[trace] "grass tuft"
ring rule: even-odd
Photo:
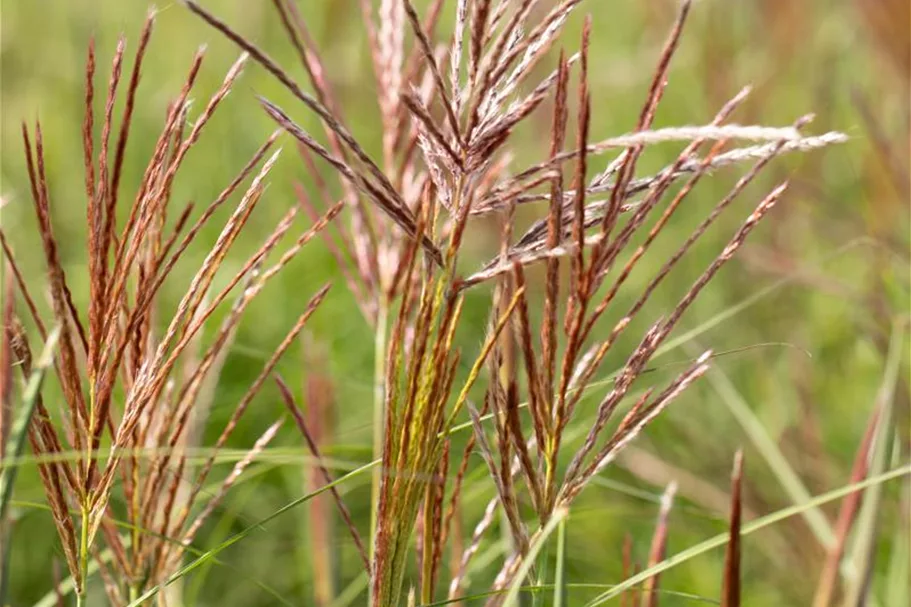
[[[104,62],[93,38],[85,57],[79,188],[83,195],[85,245],[76,259],[86,269],[86,289],[75,289],[73,265],[57,221],[59,185],[40,123],[21,127],[50,315],[39,304],[4,230],[3,341],[0,353],[0,535],[10,538],[13,483],[28,440],[70,576],[40,603],[62,602],[66,586],[75,594],[78,606],[97,603],[102,589],[110,605],[179,604],[192,595],[181,587],[189,575],[221,565],[218,555],[304,503],[309,514],[311,590],[316,605],[350,605],[363,598],[373,607],[483,603],[490,607],[546,602],[545,592],[558,607],[587,594],[595,607],[618,597],[622,606],[657,607],[664,597],[712,600],[661,588],[664,571],[721,546],[727,547],[721,572],[721,605],[737,607],[745,600],[742,587],[743,536],[790,517],[803,517],[824,552],[814,605],[824,607],[844,593],[852,604],[877,603],[869,579],[876,555],[884,483],[907,476],[902,444],[894,435],[905,327],[896,321],[886,359],[886,374],[847,486],[816,496],[726,374],[710,367],[722,356],[772,343],[720,352],[696,350],[681,364],[657,365],[654,360],[779,287],[788,277],[689,332],[678,336],[695,305],[780,204],[808,188],[794,173],[782,176],[777,159],[788,153],[810,153],[848,140],[839,132],[808,133],[813,115],[793,116],[784,125],[742,124],[731,121],[763,93],[750,87],[727,90],[705,124],[664,126],[658,111],[672,104],[675,68],[696,10],[689,0],[656,15],[666,33],[645,73],[645,85],[628,133],[598,138],[603,101],[595,81],[606,71],[595,49],[599,28],[590,14],[570,37],[582,1],[384,0],[359,2],[375,82],[376,130],[365,137],[345,110],[350,93],[331,77],[334,64],[318,50],[310,18],[291,0],[272,0],[271,14],[301,71],[269,55],[265,45],[198,2],[184,0],[182,15],[197,19],[241,52],[198,112],[190,101],[199,94],[209,68],[202,48],[190,60],[155,138],[134,159],[138,107],[151,100],[141,69],[153,54],[157,13],[149,12],[131,60],[122,35],[114,47],[106,85],[100,89]],[[281,341],[262,357],[254,379],[227,409],[218,386],[252,303],[319,237],[337,266],[353,305],[341,322],[356,323],[358,312],[372,333],[371,461],[344,472],[333,420],[337,407],[333,386],[305,335],[327,301],[331,282],[280,304],[297,310]],[[705,375],[788,497],[790,506],[755,503],[744,485],[743,452],[736,452],[729,492],[629,446]],[[618,460],[640,476],[667,477],[645,558],[628,532],[617,559],[625,579],[612,586],[576,584],[568,545],[583,495],[608,484],[601,478]],[[263,69],[281,88],[242,101],[276,127],[210,203],[181,203],[188,160],[248,71]],[[195,547],[217,518],[227,497],[245,479],[266,472],[278,457],[282,421],[247,414],[258,402],[275,398],[290,413],[312,468],[304,474],[304,495],[231,534],[228,512],[215,527],[229,537]],[[245,259],[233,260],[254,236],[278,163],[290,161],[276,142],[286,136],[302,170],[289,189],[293,202]],[[727,508],[728,531],[668,557],[672,509]],[[295,342],[307,348],[302,378],[285,382],[278,366]],[[350,577],[329,509],[336,508],[359,571]],[[529,162],[524,147],[529,135],[544,144],[537,160]],[[0,603],[8,598],[8,554],[3,553]],[[845,497],[834,525],[822,505]],[[261,424],[242,449],[230,451],[249,425]],[[908,560],[907,546],[895,546],[895,572]],[[52,393],[41,381],[53,372],[61,394]],[[40,337],[45,349],[33,363],[30,343]],[[278,591],[259,583],[278,603],[295,604]],[[16,317],[12,300],[22,300],[29,315]],[[369,484],[369,501],[347,484]],[[888,596],[905,596],[892,574]],[[712,442],[714,429],[700,428],[699,441]],[[25,387],[16,389],[12,376],[19,365]],[[235,462],[225,474],[215,474],[217,462]],[[127,164],[144,168],[135,182]]]

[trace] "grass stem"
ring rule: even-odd
[[[384,438],[384,419],[386,368],[386,337],[388,326],[389,300],[381,294],[378,299],[377,319],[375,329],[374,356],[374,386],[373,421],[373,460],[382,459],[382,454]],[[382,467],[378,466],[372,472],[370,514],[369,554],[372,561],[374,555],[379,497],[382,479]]]
[[[88,559],[88,537],[89,515],[90,509],[86,501],[81,506],[80,544],[79,545],[79,571],[80,583],[77,588],[76,599],[76,603],[77,607],[84,607],[85,601],[87,591]]]
[[[421,583],[421,603],[426,604],[432,602],[433,598],[433,557],[434,545],[432,528],[433,524],[433,497],[434,487],[432,483],[428,483],[425,492],[425,496],[423,512],[423,527],[424,531],[421,539],[423,546],[422,551],[423,557],[421,565],[422,570],[420,579]]]

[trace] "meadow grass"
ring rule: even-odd
[[[888,530],[907,530],[907,293],[907,233],[883,223],[883,214],[905,219],[902,154],[861,87],[853,95],[876,165],[861,186],[887,188],[860,238],[835,251],[822,233],[857,234],[852,212],[824,217],[777,209],[795,197],[826,200],[859,188],[832,171],[856,161],[846,155],[781,174],[779,157],[826,158],[849,140],[839,130],[817,131],[805,106],[772,127],[782,109],[767,85],[718,91],[736,76],[721,57],[738,32],[711,22],[712,8],[687,2],[637,14],[652,54],[619,104],[600,82],[623,39],[604,45],[598,19],[631,16],[579,2],[365,1],[342,9],[362,22],[370,84],[336,75],[348,28],[333,12],[278,0],[249,14],[271,21],[271,36],[254,36],[245,16],[188,0],[137,22],[135,53],[123,35],[102,51],[106,31],[84,39],[80,95],[46,129],[42,111],[21,116],[22,164],[12,163],[4,127],[4,173],[18,171],[21,194],[4,201],[4,250],[0,518],[3,545],[0,599],[9,604],[160,604],[205,604],[236,585],[230,604],[605,604],[649,605],[702,599],[730,606],[778,602],[888,605],[907,599],[908,546]],[[163,107],[158,84],[147,84],[170,37],[160,22],[196,24],[213,46],[191,53]],[[674,70],[693,26],[714,36],[696,42],[706,53],[685,72],[714,71],[703,83],[708,114],[676,98]],[[49,544],[48,517],[23,516],[39,494],[57,532],[53,547],[66,571],[26,565],[27,545]],[[855,373],[828,379],[845,356],[827,351],[851,337],[868,345]],[[753,266],[785,276],[764,289],[730,272],[743,252]],[[605,475],[646,486],[656,507],[641,511],[642,489],[605,494]],[[675,513],[682,509],[728,529],[708,540]],[[764,298],[795,282],[811,289],[756,314]],[[873,7],[858,9],[877,38],[896,36]],[[793,31],[762,11],[779,45],[795,44]],[[816,299],[838,297],[853,307],[850,324]],[[754,544],[749,534],[781,520],[790,525]],[[687,561],[722,545],[715,565],[697,567]],[[760,224],[773,224],[769,245],[750,247]],[[208,56],[235,58],[213,81]],[[71,149],[51,140],[71,130],[81,144]],[[264,490],[247,492],[248,505],[231,501],[248,482]],[[624,134],[603,137],[605,112]],[[731,317],[732,341],[710,330]],[[728,376],[746,352],[757,366]],[[877,50],[900,65],[900,44]],[[257,74],[255,94],[239,90],[251,71]],[[851,282],[870,268],[877,273],[874,285]],[[274,443],[300,445],[285,459]],[[815,249],[826,253],[825,266],[809,262]],[[281,430],[284,410],[297,430]],[[686,346],[673,363],[662,356]]]

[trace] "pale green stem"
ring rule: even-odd
[[[422,541],[423,545],[423,556],[421,582],[421,603],[427,604],[432,602],[432,589],[433,555],[434,545],[432,532],[433,520],[433,516],[432,495],[433,487],[432,483],[428,483],[425,490],[424,513],[424,519],[423,523],[424,529]]]
[[[86,448],[84,466],[86,477],[86,491],[80,506],[81,513],[79,557],[79,575],[81,579],[81,588],[77,591],[76,598],[77,607],[83,607],[87,591],[88,562],[89,540],[88,534],[90,507],[90,492],[88,488],[90,480],[87,476],[91,466],[93,454],[92,449],[92,434],[95,422],[95,380],[91,377],[89,389],[89,401],[88,424],[86,431]]]
[[[378,299],[377,323],[375,328],[374,373],[373,439],[373,460],[380,460],[382,456],[384,437],[385,411],[386,349],[386,337],[388,321],[388,307],[389,303],[386,297],[381,294]],[[371,562],[374,555],[379,500],[382,477],[382,466],[376,466],[372,472],[369,547]]]
[[[81,506],[81,523],[80,534],[79,557],[79,575],[81,582],[76,594],[76,603],[77,607],[84,607],[87,590],[88,564],[88,540],[89,508],[84,502]]]

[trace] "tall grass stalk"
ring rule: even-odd
[[[22,125],[27,169],[60,345],[53,361],[65,404],[61,420],[48,415],[39,393],[29,436],[46,494],[80,606],[86,604],[93,562],[110,604],[137,607],[171,587],[271,521],[325,492],[333,501],[361,558],[372,607],[466,601],[466,580],[497,519],[503,521],[506,549],[483,596],[488,607],[516,604],[528,580],[538,586],[553,532],[558,532],[555,602],[567,602],[566,535],[570,512],[578,498],[659,415],[710,370],[712,350],[700,351],[661,385],[649,373],[689,309],[788,193],[788,180],[755,194],[750,188],[780,154],[811,151],[846,141],[842,133],[805,134],[813,116],[799,116],[781,127],[730,122],[752,91],[740,88],[701,126],[654,127],[692,7],[686,0],[671,17],[637,116],[626,134],[597,139],[590,74],[602,66],[589,50],[596,25],[586,17],[578,42],[561,35],[582,0],[500,2],[456,0],[452,32],[439,32],[444,1],[433,0],[422,15],[411,0],[360,2],[377,90],[379,155],[351,134],[342,103],[300,11],[291,0],[272,0],[276,16],[307,78],[303,85],[250,38],[193,0],[184,0],[188,10],[242,51],[219,87],[192,121],[189,100],[204,63],[202,49],[192,59],[138,184],[122,180],[133,109],[141,101],[140,74],[155,19],[148,15],[127,82],[124,37],[115,49],[97,138],[94,42],[86,55],[83,153],[89,295],[86,304],[73,298],[54,229],[42,131]],[[316,290],[263,365],[198,466],[187,454],[201,441],[227,351],[251,302],[319,235],[374,338],[373,462],[334,479],[323,456],[321,438],[276,368],[323,302],[331,285]],[[219,455],[271,378],[306,445],[322,485],[206,550],[194,552],[191,546],[227,494],[280,431],[281,421],[270,424],[208,493],[204,489]],[[295,101],[288,110],[260,95],[257,106],[278,127],[208,207],[173,209],[173,184],[187,157],[249,63],[267,71]],[[594,606],[644,583],[634,602],[657,606],[661,571],[727,541],[726,605],[739,603],[739,536],[787,516],[807,515],[822,535],[832,528],[816,506],[834,497],[803,497],[798,479],[790,484],[797,506],[740,526],[742,469],[733,475],[730,532],[670,558],[666,554],[676,482],[664,492],[645,568],[589,603]],[[271,150],[280,134],[294,143],[307,180],[292,185],[297,200],[251,256],[230,270],[226,262],[265,195],[279,152]],[[705,178],[747,167],[684,238],[660,250],[655,245]],[[235,205],[174,307],[162,296],[177,264],[222,207]],[[461,532],[467,500],[463,486],[473,454],[479,454],[496,494],[469,536]],[[371,490],[367,542],[336,486],[369,475]],[[708,263],[696,268],[694,248],[732,212],[743,217]],[[487,291],[485,337],[464,348],[467,296]],[[4,236],[3,248],[30,314],[31,331],[47,341],[45,324]],[[671,273],[691,272],[691,283],[660,316],[649,304]],[[473,227],[497,225],[497,246],[478,267],[466,252]],[[517,135],[544,125],[545,147],[537,163],[514,151]],[[657,172],[641,175],[645,157],[657,146],[677,148],[672,161]],[[320,133],[310,133],[296,115],[304,110],[317,117]],[[522,232],[518,207],[539,212]],[[619,364],[605,384],[598,379],[608,361]],[[114,117],[123,81],[127,83],[122,117]],[[126,543],[116,529],[122,519],[134,530]],[[451,439],[456,429],[470,433],[464,446]],[[894,471],[863,481],[876,484],[897,476]],[[217,311],[225,313],[221,324],[205,332]],[[295,227],[301,213],[311,218],[306,230]],[[627,571],[635,566],[629,546],[623,558]],[[27,339],[15,355],[31,358]],[[96,558],[104,545],[113,558]]]
[[[456,2],[454,33],[440,48],[433,41],[442,2],[433,3],[423,19],[410,0],[381,0],[377,11],[367,2],[361,4],[377,82],[383,146],[383,162],[375,162],[347,128],[313,41],[292,2],[274,1],[283,26],[306,71],[312,95],[250,39],[195,2],[186,1],[192,11],[251,56],[322,122],[327,148],[275,103],[260,98],[264,111],[296,140],[326,204],[331,200],[313,161],[320,159],[336,172],[352,218],[347,228],[337,233],[336,257],[346,264],[345,279],[375,334],[374,450],[383,462],[371,485],[371,605],[402,604],[411,551],[415,556],[421,600],[431,602],[445,541],[460,501],[461,478],[472,447],[479,448],[496,487],[512,546],[492,589],[517,588],[531,567],[532,539],[553,528],[555,513],[565,512],[588,483],[676,397],[707,370],[711,352],[704,353],[664,389],[647,389],[613,432],[606,431],[612,415],[689,306],[787,190],[785,182],[765,195],[714,261],[699,276],[669,316],[652,321],[597,409],[596,421],[569,462],[562,462],[563,437],[585,387],[664,278],[775,156],[792,150],[808,150],[843,140],[840,134],[803,137],[809,116],[783,128],[723,124],[749,94],[748,88],[733,97],[705,127],[651,129],[690,8],[684,1],[660,55],[633,133],[591,143],[591,100],[588,81],[591,22],[586,20],[578,54],[561,54],[556,70],[523,93],[520,88],[553,45],[578,0],[564,0],[532,18],[533,3]],[[622,287],[685,198],[711,169],[742,162],[753,165],[673,254],[604,339],[590,339]],[[488,333],[460,390],[453,384],[461,353],[453,347],[466,290],[493,284]],[[548,160],[507,172],[511,159],[505,144],[550,95],[554,99]],[[477,271],[464,273],[459,255],[469,221],[485,215],[503,217],[499,254]],[[474,432],[447,500],[448,435],[463,408],[469,411]],[[648,146],[677,141],[687,144],[675,162],[651,177],[634,179],[637,162]],[[539,263],[547,266],[541,327],[532,327],[525,268]],[[517,239],[513,232],[516,206],[544,202],[548,213]],[[571,70],[578,70],[574,143],[568,144]],[[461,561],[464,571],[493,517],[485,515]],[[481,410],[469,402],[470,391],[486,369]],[[591,179],[589,164],[616,149],[619,153]],[[656,532],[652,563],[662,555],[665,531]],[[675,180],[683,185],[658,213],[657,209]],[[495,438],[489,441],[480,417],[490,414]],[[536,516],[530,522],[521,513],[520,500],[526,500]],[[387,317],[393,303],[399,310],[387,337]],[[501,606],[505,596],[494,592],[487,604]],[[724,150],[736,138],[754,145]],[[461,585],[453,580],[448,598],[457,599]],[[569,269],[569,282],[561,286],[561,265]],[[628,247],[638,233],[642,244]],[[302,193],[303,204],[316,208]]]
[[[388,327],[388,303],[384,298],[380,298],[377,307],[377,317],[375,326],[373,396],[374,396],[372,425],[373,429],[373,460],[378,460],[382,458],[382,447],[384,443],[385,407],[386,402],[385,387],[387,373],[386,364],[386,346]],[[375,543],[379,500],[382,477],[382,468],[375,468],[372,473],[371,488],[369,546],[372,559]]]
[[[62,419],[48,412],[42,391],[33,396],[37,414],[27,430],[34,455],[48,460],[37,465],[80,605],[89,597],[89,564],[98,552],[99,535],[115,557],[110,561],[95,561],[109,602],[122,605],[178,568],[186,549],[240,474],[272,439],[278,427],[269,428],[210,495],[200,494],[216,457],[279,359],[323,299],[328,287],[318,291],[236,408],[199,471],[189,469],[185,450],[198,440],[198,424],[205,421],[209,404],[204,391],[245,309],[264,287],[341,208],[330,209],[295,241],[271,266],[262,267],[293,225],[296,211],[288,212],[266,241],[217,292],[213,287],[216,275],[265,191],[265,179],[278,157],[277,151],[258,170],[199,267],[176,308],[167,309],[162,285],[208,222],[254,172],[276,139],[272,135],[231,183],[198,215],[192,203],[175,212],[170,208],[174,181],[185,159],[242,72],[247,59],[242,55],[230,68],[224,80],[191,124],[189,97],[205,59],[202,49],[192,58],[185,83],[169,105],[163,127],[124,213],[118,213],[126,185],[122,179],[134,107],[142,98],[140,73],[151,39],[156,14],[150,13],[140,33],[119,124],[113,116],[124,72],[126,41],[121,36],[113,56],[98,142],[94,126],[96,58],[94,42],[90,42],[86,61],[83,136],[89,298],[82,309],[71,293],[52,219],[51,192],[40,125],[21,127],[28,174],[41,245],[47,267],[54,323],[60,327],[59,349],[52,362],[63,393]],[[32,328],[47,343],[48,331],[6,236],[0,229],[4,253],[16,279],[17,296],[26,303]],[[202,347],[195,337],[237,286],[243,286],[212,342]],[[31,374],[29,337],[24,331],[11,347],[25,375]],[[134,530],[153,530],[152,535],[135,532],[127,545],[115,529],[122,516]],[[136,455],[149,447],[158,453],[142,462]],[[154,321],[167,319],[164,332]],[[67,452],[79,453],[77,458],[60,457]]]
[[[807,508],[821,506],[840,499],[857,491],[888,482],[898,480],[911,475],[911,465],[904,465],[879,475],[873,476],[859,482],[850,484],[814,497],[809,503],[784,508],[743,525],[740,536],[746,536],[791,517],[798,516]],[[729,541],[729,534],[723,533],[701,542],[667,558],[661,562],[630,577],[587,603],[585,607],[596,607],[604,604],[653,576],[709,551],[726,545]]]

